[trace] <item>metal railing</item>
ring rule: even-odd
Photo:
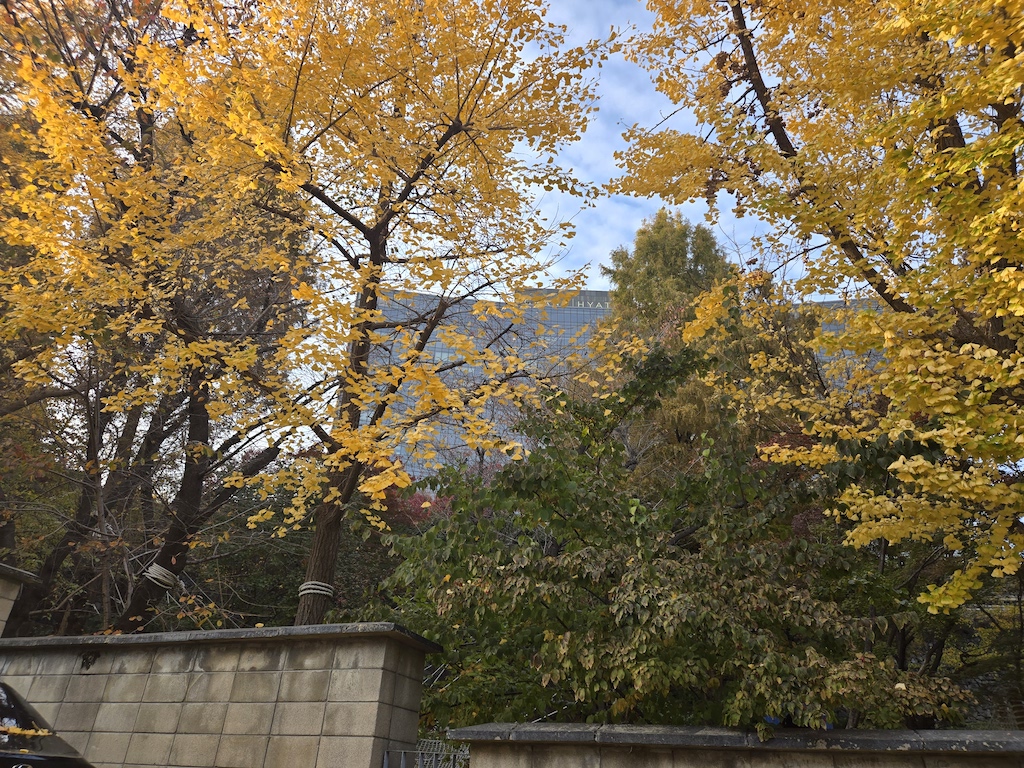
[[[389,750],[384,753],[382,768],[469,768],[469,750],[467,745],[461,745],[457,748],[441,740],[421,740],[417,745],[416,750]]]

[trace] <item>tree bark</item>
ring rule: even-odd
[[[336,478],[340,496],[328,504],[322,504],[316,512],[315,527],[306,574],[305,582],[314,581],[333,585],[336,569],[345,508],[355,495],[363,469],[362,465],[354,464]],[[332,600],[326,595],[306,594],[300,596],[294,624],[297,626],[322,623]]]
[[[178,491],[171,507],[172,520],[162,545],[153,563],[177,576],[183,571],[186,559],[187,541],[201,506],[204,482],[211,465],[210,436],[210,419],[206,405],[209,399],[209,384],[204,371],[198,367],[192,371],[189,382],[188,419],[188,435],[186,444],[184,469]],[[144,571],[138,580],[128,605],[113,627],[116,632],[138,632],[144,629],[157,601],[167,593],[169,586],[155,582],[146,576]]]
[[[209,519],[236,495],[238,487],[223,487],[210,502],[186,517],[176,513],[163,536],[164,543],[158,551],[153,563],[177,576],[183,572],[188,562],[189,540]],[[144,573],[139,575],[129,603],[113,627],[116,632],[131,633],[143,631],[155,612],[156,603],[168,593],[169,588],[146,577]],[[244,477],[250,477],[263,470],[279,456],[280,448],[271,445],[241,467],[240,472]],[[189,494],[202,493],[203,478],[189,478],[189,484],[186,489],[186,478],[182,478],[182,494],[187,490]],[[186,507],[176,498],[173,509],[183,511]]]
[[[321,505],[316,514],[316,525],[309,555],[305,580],[333,584],[340,541],[343,516],[343,508],[337,504]],[[325,616],[333,601],[329,596],[320,594],[302,594],[299,599],[295,620],[296,626],[322,623]]]

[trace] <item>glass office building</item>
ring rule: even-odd
[[[459,333],[473,336],[482,344],[492,344],[498,338],[500,347],[525,359],[540,356],[526,354],[527,349],[544,347],[549,354],[564,358],[573,353],[586,355],[586,341],[602,319],[611,312],[609,291],[582,290],[568,298],[558,292],[538,289],[529,293],[530,306],[525,309],[521,321],[510,325],[501,304],[492,303],[496,310],[493,314],[474,311],[474,303],[460,303],[447,310],[440,328],[423,351],[430,359],[437,362],[452,360],[457,354],[444,341],[443,328],[452,327]],[[437,305],[438,297],[428,294],[413,294],[399,298],[387,298],[381,301],[381,310],[387,320],[411,326],[425,323]]]
[[[538,304],[535,308],[531,308],[523,325],[522,333],[544,338],[552,351],[585,353],[586,341],[602,319],[611,311],[609,291],[581,290],[566,301],[557,292],[537,290],[531,298]]]
[[[553,291],[535,290],[527,296],[527,306],[510,313],[508,306],[493,302],[482,307],[483,299],[450,306],[423,352],[428,361],[442,368],[452,366],[443,374],[453,389],[468,391],[488,378],[489,373],[474,363],[459,364],[464,355],[451,345],[452,338],[464,344],[468,336],[474,345],[520,361],[525,371],[540,378],[567,372],[574,364],[586,358],[586,343],[600,320],[611,311],[608,291],[584,290],[569,297]],[[439,297],[428,294],[410,294],[382,300],[380,306],[386,322],[411,329],[425,326],[438,305]],[[440,425],[435,434],[437,452],[443,463],[453,464],[480,459],[479,453],[468,447],[459,426],[440,412],[432,421]],[[505,437],[512,437],[519,414],[488,403],[488,418]],[[387,345],[379,345],[371,355],[371,367],[389,366]],[[406,468],[420,477],[430,469],[403,450]],[[509,319],[511,315],[519,315],[515,322]]]

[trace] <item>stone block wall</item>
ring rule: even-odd
[[[779,729],[774,738],[761,743],[756,735],[736,729],[657,726],[607,726],[563,724],[488,724],[450,731],[450,738],[470,744],[470,768],[1024,768],[1024,731],[815,731],[799,729]]]
[[[21,583],[12,579],[0,578],[0,631],[1,633],[21,589]]]
[[[24,584],[39,584],[39,579],[34,574],[0,563],[0,635],[2,635],[10,614]]]
[[[144,635],[0,640],[0,675],[48,719],[57,732],[99,768],[154,766],[181,768],[283,768],[288,765],[315,768],[380,768],[385,749],[413,749],[416,741],[424,655],[439,648],[394,624],[352,624]]]

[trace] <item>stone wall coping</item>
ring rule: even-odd
[[[994,730],[822,730],[787,728],[776,729],[773,738],[761,742],[756,733],[734,728],[631,725],[600,725],[545,723],[491,723],[448,730],[448,735],[451,740],[470,743],[505,742],[583,746],[686,748],[767,751],[884,753],[888,752],[927,753],[974,752],[1024,756],[1024,731]]]
[[[34,574],[5,564],[0,563],[0,578],[7,578],[23,584],[42,585],[41,579]]]
[[[389,638],[427,653],[437,653],[443,650],[440,646],[397,624],[389,622],[357,623],[188,631],[170,632],[76,636],[49,636],[0,639],[0,651],[12,649],[68,648],[118,646],[147,646],[160,645],[173,646],[198,643],[207,644],[249,642],[266,642],[285,643],[315,640],[355,640],[365,638]]]

